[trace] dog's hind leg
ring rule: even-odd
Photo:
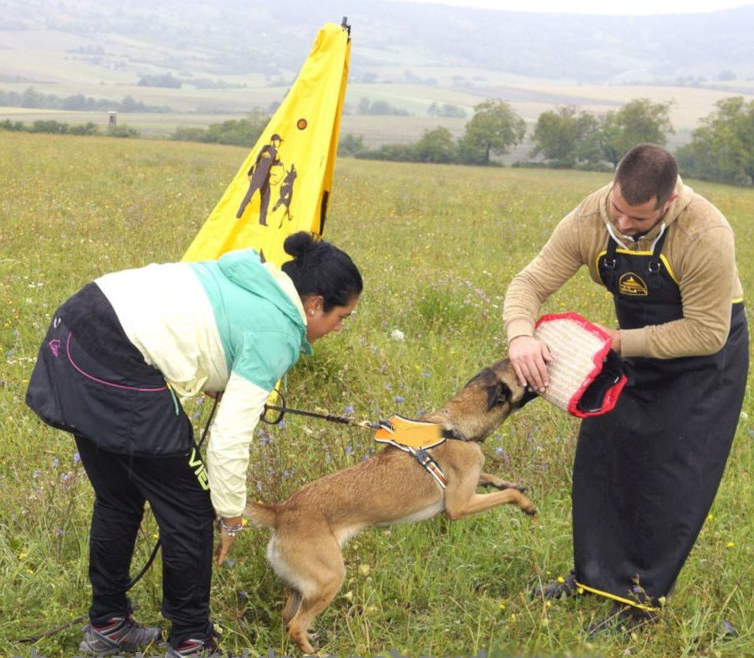
[[[301,590],[301,600],[295,613],[287,623],[290,636],[305,653],[314,653],[315,649],[310,642],[309,629],[315,619],[334,599],[341,587],[345,578],[345,567],[342,556],[340,546],[333,536],[326,547],[317,541],[316,551],[309,554],[308,560],[298,565],[300,582],[307,583]]]

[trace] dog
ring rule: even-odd
[[[536,515],[536,506],[523,494],[524,488],[483,472],[484,457],[480,443],[512,413],[536,396],[520,385],[507,358],[477,372],[458,394],[437,411],[427,413],[420,420],[440,425],[449,439],[427,450],[447,481],[444,489],[409,452],[390,445],[371,458],[308,483],[297,490],[285,502],[268,504],[253,501],[247,504],[244,515],[249,520],[272,531],[265,555],[274,571],[287,585],[289,591],[282,615],[291,638],[307,655],[315,652],[308,630],[314,620],[332,601],[342,586],[346,572],[341,548],[348,539],[369,526],[384,526],[399,522],[419,522],[444,511],[452,521],[505,504],[516,504],[526,515]],[[475,492],[478,486],[493,487],[499,491],[483,494]]]

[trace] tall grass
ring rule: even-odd
[[[585,638],[581,627],[607,611],[607,604],[587,596],[550,605],[528,597],[529,589],[540,580],[563,574],[571,567],[570,476],[576,424],[572,418],[539,400],[501,426],[485,443],[488,470],[524,484],[541,511],[536,522],[508,507],[454,523],[440,517],[418,525],[367,530],[346,546],[347,580],[339,596],[317,621],[322,651],[332,655],[379,655],[612,656],[754,656],[753,585],[754,550],[751,545],[752,395],[749,389],[731,459],[715,505],[659,623],[648,632]],[[85,615],[90,595],[87,574],[88,524],[92,493],[69,436],[45,427],[23,404],[26,383],[51,312],[74,290],[105,271],[180,258],[246,154],[243,150],[219,146],[0,133],[0,338],[2,345],[0,404],[0,655],[75,656],[80,638],[80,623],[30,644],[18,641]],[[287,404],[372,420],[396,413],[412,416],[443,403],[478,369],[505,354],[500,308],[509,279],[535,254],[560,217],[608,177],[601,174],[375,163],[340,159],[324,236],[350,252],[363,271],[366,287],[361,304],[344,331],[317,344],[316,354],[302,360],[288,377]],[[369,432],[289,415],[280,426],[260,426],[252,451],[248,480],[250,495],[265,500],[279,500],[305,482],[362,459],[377,449]],[[212,613],[224,628],[223,648],[233,652],[296,654],[280,623],[283,588],[263,559],[266,531],[253,529],[239,537],[229,566],[214,570]],[[737,231],[739,265],[746,290],[754,289],[750,219],[754,212],[753,191],[700,183],[694,185],[722,208]],[[581,276],[548,302],[546,311],[576,310],[593,319],[612,323],[610,298]],[[160,623],[160,560],[131,592],[140,620]],[[138,546],[133,573],[145,562],[157,536],[153,521],[146,521]],[[208,415],[208,403],[199,399],[185,401],[199,434]]]

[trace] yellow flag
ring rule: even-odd
[[[319,31],[310,53],[294,83],[257,142],[184,255],[183,261],[213,260],[228,251],[251,247],[261,252],[263,259],[279,266],[290,257],[283,250],[284,237],[302,230],[322,235],[332,183],[340,122],[346,88],[350,53],[349,29],[344,20],[343,25],[327,24]]]

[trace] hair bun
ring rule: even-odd
[[[314,240],[311,235],[311,234],[305,231],[299,231],[299,232],[292,234],[286,238],[283,245],[286,252],[295,258],[299,258],[310,249],[314,244]]]

